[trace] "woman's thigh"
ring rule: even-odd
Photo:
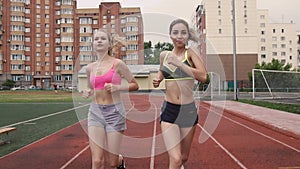
[[[104,155],[105,143],[106,133],[104,128],[95,126],[89,126],[88,129],[88,133],[90,146],[93,157],[94,155],[97,158],[102,158]]]

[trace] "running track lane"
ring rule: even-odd
[[[216,131],[212,134],[212,138],[203,143],[198,143],[198,138],[205,120],[208,114],[209,105],[203,104],[200,110],[200,118],[193,143],[189,160],[185,167],[188,169],[220,169],[230,169],[241,168],[258,169],[286,167],[300,167],[300,144],[299,140],[286,136],[226,112],[224,113]],[[76,124],[44,139],[4,158],[0,159],[0,164],[1,168],[6,169],[21,168],[42,168],[47,169],[60,168],[64,165],[64,168],[89,168],[91,163],[89,150],[86,135],[79,124]],[[167,153],[155,154],[164,148],[160,139],[156,140],[154,149],[149,148],[149,143],[146,144],[141,141],[139,144],[123,144],[123,150],[131,150],[135,152],[141,148],[150,155],[153,151],[155,156],[151,157],[137,158],[125,158],[128,169],[135,169],[148,168],[163,169],[167,168],[168,160]],[[128,120],[128,128],[126,135],[138,138],[144,138],[153,136],[155,127],[153,126],[154,122],[144,123],[137,123],[132,120]],[[148,102],[138,98],[142,98],[146,96],[136,96],[134,102],[134,108],[128,106],[126,110],[130,110],[128,114],[129,119],[140,116],[141,115],[145,117],[153,118],[153,111],[155,112],[152,105]],[[159,110],[162,99],[158,98],[151,102],[155,108]],[[156,124],[156,135],[160,134],[159,121]],[[209,112],[216,116],[216,112]],[[149,108],[149,112],[145,107]]]

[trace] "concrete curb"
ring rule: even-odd
[[[224,109],[224,111],[236,116],[253,122],[257,124],[273,130],[296,139],[300,139],[300,129],[297,133],[297,129],[292,130],[290,123],[289,126],[283,125],[289,122],[289,119],[293,118],[293,120],[292,125],[296,126],[300,126],[300,121],[298,121],[298,125],[293,123],[295,123],[295,119],[294,118],[296,117],[300,119],[300,115],[290,113],[271,109],[243,103],[238,102],[234,101],[225,101],[227,102],[220,105],[225,105],[225,107],[218,106],[218,104],[212,104],[217,108]],[[208,104],[206,105],[212,106],[211,101],[203,101],[203,103]],[[274,118],[278,118],[278,116],[274,116],[274,114],[279,114],[280,112],[280,115],[281,119],[271,119]],[[253,111],[257,111],[256,114],[253,114]],[[230,105],[229,107],[227,103],[231,104]],[[271,115],[266,112],[272,113]],[[218,102],[220,101],[215,101]]]

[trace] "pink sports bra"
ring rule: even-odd
[[[90,83],[94,88],[94,90],[100,90],[104,89],[105,82],[106,83],[111,83],[116,85],[120,85],[121,83],[122,78],[121,77],[118,73],[115,72],[114,67],[114,62],[111,68],[110,68],[108,72],[103,75],[95,75],[95,72],[93,70],[94,65],[93,64],[90,76]]]

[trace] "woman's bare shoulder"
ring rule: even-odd
[[[87,64],[86,67],[87,70],[90,71],[92,66],[96,64],[96,62],[94,62]]]

